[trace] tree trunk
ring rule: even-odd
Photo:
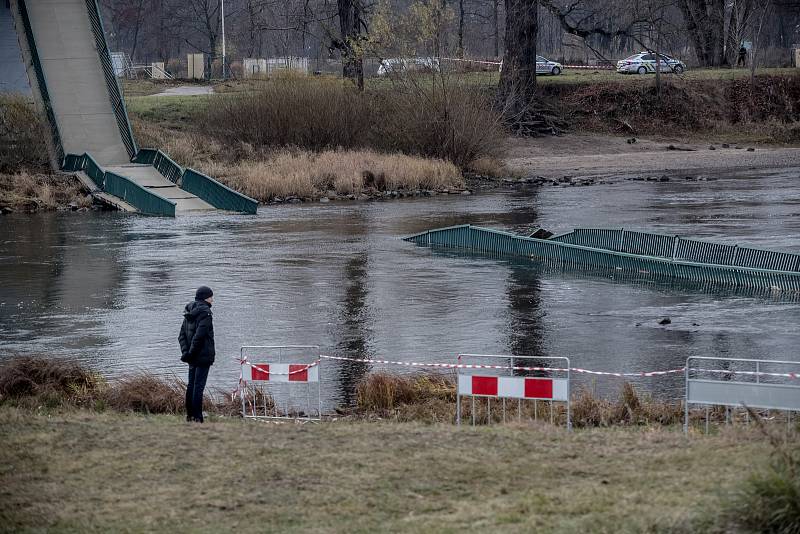
[[[722,66],[725,62],[724,46],[725,26],[725,0],[680,0],[679,5],[684,17],[687,31],[693,44],[698,61],[702,66],[711,67]]]
[[[493,12],[494,42],[494,58],[499,58],[500,54],[499,49],[499,39],[500,41],[499,32],[499,0],[493,0]]]
[[[459,14],[458,35],[457,56],[460,58],[464,58],[464,0],[459,0]]]
[[[340,24],[340,41],[333,45],[340,50],[342,57],[342,70],[344,78],[352,81],[362,91],[364,87],[363,66],[363,54],[361,50],[363,38],[361,32],[363,24],[360,0],[337,0],[338,15]]]
[[[133,40],[130,56],[131,61],[133,62],[135,57],[136,51],[138,46],[139,36],[141,26],[141,22],[143,10],[143,6],[144,0],[140,0],[137,7],[136,16],[136,20],[134,29]]]
[[[498,96],[501,102],[510,110],[516,113],[524,111],[534,98],[536,89],[536,58],[537,50],[536,45],[538,29],[538,0],[505,0],[506,15],[505,46],[502,68],[498,90]]]

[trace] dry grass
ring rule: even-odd
[[[356,415],[368,418],[391,418],[402,421],[447,422],[455,420],[456,412],[455,400],[456,394],[455,383],[451,375],[426,375],[406,376],[383,373],[370,373],[358,384]],[[649,397],[641,397],[630,383],[622,383],[617,400],[596,397],[588,390],[582,390],[572,397],[572,425],[577,428],[640,425],[672,426],[682,422],[683,414],[682,403],[656,400]],[[522,403],[519,408],[516,401],[508,401],[507,406],[507,420],[550,420],[550,402],[540,401]],[[475,402],[475,420],[477,424],[498,423],[503,422],[502,402],[492,401],[494,408],[487,409],[486,400],[480,399]],[[552,421],[560,426],[566,424],[566,412],[563,403],[553,405]],[[465,400],[462,407],[462,417],[466,420],[472,420],[472,403]],[[699,419],[703,415],[699,412],[692,412],[694,419]],[[715,413],[716,420],[721,417]]]
[[[506,166],[504,162],[498,159],[490,157],[482,157],[473,161],[468,165],[467,170],[468,171],[478,175],[493,178],[505,178],[515,176],[514,172]]]
[[[131,375],[109,382],[100,375],[89,370],[75,361],[29,356],[16,356],[4,361],[0,366],[0,405],[7,404],[26,409],[64,409],[87,408],[100,411],[110,409],[119,412],[134,412],[150,414],[180,414],[184,412],[186,383],[177,378],[162,378],[146,372]],[[232,416],[240,414],[240,405],[230,400],[230,396],[217,392],[216,399],[207,394],[204,400],[204,409],[218,415]]]
[[[109,407],[120,412],[135,412],[155,414],[173,414],[180,413],[184,410],[186,385],[176,378],[164,379],[149,373],[144,372],[139,374],[127,377],[112,383],[102,397]]]
[[[42,209],[53,209],[73,203],[78,208],[88,207],[92,205],[92,197],[84,189],[80,182],[73,177],[44,174],[35,174],[25,171],[21,171],[14,174],[0,174],[0,208],[7,207],[15,210],[30,211],[36,211]]]
[[[449,161],[364,150],[327,150],[319,152],[295,149],[264,150],[242,141],[234,146],[226,146],[215,140],[197,133],[174,131],[158,126],[149,127],[140,121],[134,121],[135,132],[142,146],[159,146],[180,164],[196,168],[218,179],[227,185],[259,201],[266,202],[276,197],[318,198],[333,193],[341,195],[367,193],[389,190],[436,190],[464,187],[464,179],[458,168]]]
[[[239,532],[457,532],[668,532],[677,524],[694,525],[694,518],[708,514],[717,521],[721,493],[740,484],[750,468],[764,465],[764,439],[751,429],[730,429],[713,436],[691,436],[661,428],[586,429],[570,433],[545,425],[501,425],[474,429],[446,424],[328,422],[317,425],[268,424],[211,417],[206,425],[185,424],[182,417],[157,415],[146,416],[83,412],[40,415],[0,405],[0,524],[8,531],[199,531],[235,530]]]
[[[287,150],[274,153],[266,161],[242,162],[234,166],[207,164],[201,166],[210,174],[217,177],[231,187],[257,200],[266,201],[277,196],[317,197],[325,195],[332,191],[339,195],[388,190],[405,189],[409,190],[450,188],[463,186],[463,179],[459,170],[450,162],[393,154],[382,154],[368,150],[352,151],[327,151],[320,153]]]
[[[99,374],[90,371],[76,362],[69,360],[46,359],[24,356],[7,359],[0,364],[0,403],[8,401],[16,402],[20,401],[23,406],[31,407],[44,404],[50,407],[77,406],[93,405],[93,400],[105,387],[105,382]]]
[[[764,469],[755,471],[738,487],[732,492],[722,517],[728,522],[729,531],[739,530],[779,534],[800,534],[800,446],[794,436],[769,428],[755,411],[749,409],[749,415],[755,422],[757,428],[770,445],[771,459],[770,465]]]
[[[32,102],[28,99],[20,95],[0,93],[0,173],[15,173],[27,168],[41,170],[49,167],[47,148],[44,141],[46,133],[43,123]]]

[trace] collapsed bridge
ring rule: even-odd
[[[90,189],[95,198],[118,209],[149,215],[170,216],[215,210],[256,213],[258,202],[229,188],[200,172],[180,166],[158,149],[140,149],[135,141],[120,87],[114,72],[97,0],[11,0],[10,8],[22,58],[35,101],[45,117],[48,130],[47,142],[52,168],[73,173]]]

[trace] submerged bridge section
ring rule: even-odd
[[[49,132],[47,141],[53,168],[76,173],[96,197],[123,210],[163,216],[220,209],[256,213],[257,202],[229,189],[201,173],[180,167],[159,150],[139,149],[134,139],[118,80],[114,73],[96,0],[11,0],[11,11],[32,92],[47,121]]]
[[[404,239],[420,245],[448,247],[498,255],[527,258],[542,262],[586,269],[628,273],[641,277],[676,279],[694,283],[775,291],[800,292],[800,255],[687,239],[677,236],[663,235],[617,229],[579,229],[547,240],[467,225],[462,225],[426,231]]]

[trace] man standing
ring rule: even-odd
[[[745,47],[743,43],[738,52],[737,67],[742,65],[742,67],[746,66],[746,63],[748,51],[746,47]]]
[[[211,308],[213,301],[213,292],[208,286],[202,286],[197,289],[194,301],[186,305],[184,313],[184,319],[180,330],[179,339],[182,355],[180,360],[189,364],[189,374],[186,395],[186,417],[189,422],[203,422],[203,395],[210,367],[214,363],[215,357],[214,332],[213,328]]]

